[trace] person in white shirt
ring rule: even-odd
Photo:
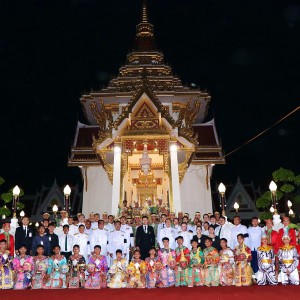
[[[172,229],[171,219],[169,218],[167,218],[165,222],[166,225],[165,228],[161,229],[157,240],[158,243],[160,248],[163,248],[163,238],[167,237],[169,240],[169,245],[171,249],[175,250],[176,246],[175,238],[177,237],[177,232],[173,227]]]
[[[95,213],[94,216],[94,221],[92,221],[91,229],[92,227],[92,229],[96,228],[97,230],[98,226],[98,223],[100,219],[100,215],[99,213]]]
[[[158,224],[157,229],[157,236],[158,238],[161,229],[165,228],[166,224],[165,226],[166,217],[167,218],[166,214],[162,214],[161,217],[161,222]]]
[[[181,229],[181,226],[179,224],[179,219],[178,218],[174,218],[173,221],[173,227],[176,231],[176,237],[178,235],[178,231],[182,230]]]
[[[70,235],[69,232],[69,226],[70,225],[67,224],[63,225],[63,233],[58,237],[59,241],[59,245],[61,248],[61,254],[65,256],[67,260],[72,254],[72,252],[74,243],[74,239],[73,235]]]
[[[258,265],[257,250],[261,245],[261,240],[263,232],[261,228],[258,225],[258,219],[257,217],[253,217],[251,221],[252,226],[248,228],[249,240],[249,247],[251,250],[252,258],[251,262],[251,266],[253,270],[254,274],[256,274],[258,270]]]
[[[181,225],[181,231],[178,232],[178,236],[182,236],[184,240],[183,241],[183,245],[189,249],[190,251],[191,249],[191,241],[193,237],[193,234],[187,230],[187,223],[183,222]]]
[[[230,248],[233,249],[238,245],[237,236],[239,234],[243,234],[244,236],[244,242],[246,246],[249,246],[249,242],[248,233],[247,227],[241,224],[241,220],[239,216],[235,216],[233,220],[234,225],[232,226],[231,231],[231,241]]]
[[[90,235],[92,232],[91,224],[92,224],[90,220],[86,220],[85,223],[85,231],[84,232]]]
[[[105,228],[109,231],[109,233],[115,230],[114,217],[113,215],[109,215],[108,218],[108,222],[109,223],[105,224]]]
[[[69,216],[71,217],[68,217],[69,230],[69,234],[73,236],[74,236],[75,233],[78,233],[78,226],[74,225],[74,221],[73,217]]]
[[[127,224],[127,218],[124,216],[123,215],[120,219],[121,223],[121,231],[122,231],[126,233],[126,238],[128,242],[127,241],[126,247],[127,245],[126,252],[127,252],[126,256],[129,260],[130,252],[130,250],[134,248],[134,237],[133,230],[131,226]]]
[[[233,225],[231,223],[227,222],[226,217],[222,216],[220,216],[219,221],[219,225],[220,226],[216,227],[215,231],[216,237],[217,235],[220,239],[225,238],[227,241],[227,245],[231,245],[231,229]]]
[[[98,223],[98,228],[94,228],[90,236],[90,252],[92,253],[96,245],[100,245],[101,247],[101,255],[102,255],[106,256],[108,264],[109,265],[110,261],[110,257],[107,249],[108,239],[109,234],[108,230],[104,228],[104,222],[103,220],[99,220]]]
[[[116,250],[120,249],[121,251],[122,249],[123,257],[128,260],[126,249],[128,248],[128,245],[129,241],[127,241],[127,236],[125,232],[121,231],[121,225],[120,221],[116,221],[115,224],[115,230],[109,233],[108,246],[108,251],[110,256],[113,260],[116,259]]]
[[[88,234],[84,232],[85,228],[86,227],[82,224],[77,228],[79,228],[79,232],[74,235],[74,245],[79,245],[80,247],[80,254],[84,256],[86,261],[88,261],[88,258],[91,252],[90,253],[90,248],[89,244],[90,244],[89,238],[89,234]]]

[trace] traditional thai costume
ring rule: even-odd
[[[13,259],[8,250],[7,250],[3,253],[0,252],[0,289],[12,289],[13,287],[13,266],[12,259]]]
[[[157,270],[160,269],[156,267],[157,271],[158,271],[159,281],[158,287],[170,287],[175,285],[176,281],[175,274],[176,260],[176,255],[174,250],[170,249],[165,249],[163,248],[158,251],[158,257],[160,261],[162,264],[161,270]]]
[[[218,286],[219,284],[220,279],[219,278],[218,263],[220,259],[219,254],[217,249],[213,247],[208,247],[203,250],[205,261],[202,268],[202,277],[204,280],[204,285],[207,286]]]
[[[283,285],[286,285],[290,283],[294,285],[299,285],[299,274],[297,269],[299,262],[299,257],[297,252],[296,247],[295,247],[291,245],[285,245],[281,247],[280,246],[278,253],[278,258],[280,267],[280,271],[279,276]],[[288,271],[289,273],[286,272]]]
[[[95,255],[90,256],[87,266],[88,277],[85,283],[85,288],[90,289],[95,289],[106,288],[107,286],[106,282],[107,276],[108,267],[106,257],[102,255],[98,255],[94,254]]]
[[[188,248],[184,246],[180,247],[175,248],[177,266],[175,270],[176,277],[176,281],[175,286],[187,286],[188,282],[188,267],[190,260],[190,252]]]
[[[189,287],[198,286],[202,286],[203,284],[203,280],[201,274],[201,266],[204,262],[204,256],[203,252],[199,246],[198,248],[194,250],[192,249],[190,253],[190,261],[188,271],[188,285]]]
[[[126,271],[128,264],[128,262],[126,258],[122,258],[122,259],[118,261],[117,259],[113,261],[113,263],[111,267],[110,268],[109,273],[111,274],[111,278],[109,283],[106,285],[110,288],[125,288],[127,285],[125,277],[126,275]]]
[[[49,263],[47,271],[47,275],[51,275],[50,276],[49,280],[45,283],[45,288],[54,289],[62,289],[67,288],[66,281],[68,270],[68,266],[66,258],[62,255],[60,255],[57,257],[53,256],[49,258]]]
[[[85,282],[85,274],[86,264],[85,259],[82,255],[78,255],[78,257],[73,256],[72,254],[69,258],[68,263],[69,268],[68,281],[68,288],[84,288]]]
[[[33,258],[34,266],[32,278],[32,289],[40,289],[44,288],[44,283],[45,285],[44,279],[45,275],[46,275],[49,263],[48,258],[45,256],[40,257],[36,256],[34,257]]]
[[[277,285],[277,281],[275,275],[275,256],[274,251],[272,246],[266,245],[268,246],[262,246],[257,249],[258,265],[257,280],[257,284],[260,285],[264,285],[268,284],[273,285]]]
[[[31,280],[33,268],[33,258],[27,255],[23,257],[19,256],[18,256],[13,259],[13,266],[16,276],[15,280],[14,289],[25,289],[29,287],[31,283]]]
[[[145,276],[147,272],[147,268],[145,262],[142,260],[136,261],[138,260],[132,260],[129,264],[126,271],[129,278],[127,287],[130,288],[145,288]]]
[[[147,272],[145,277],[146,281],[146,287],[149,288],[155,288],[158,283],[159,285],[159,271],[162,268],[162,265],[157,256],[153,258],[148,257],[145,259],[146,269],[147,267]],[[159,270],[158,271],[157,268],[158,267]]]
[[[15,244],[13,235],[9,234],[9,232],[2,232],[4,233],[0,234],[0,240],[5,239],[6,241],[6,250],[8,250],[11,256],[14,257]]]
[[[252,283],[252,277],[253,271],[250,265],[249,264],[252,258],[251,253],[251,249],[244,244],[236,246],[234,251],[235,267],[235,285],[238,286],[250,286]]]
[[[220,285],[225,286],[229,286],[234,285],[234,256],[233,251],[229,248],[225,249],[224,249],[219,252],[220,257],[219,268],[220,281]]]

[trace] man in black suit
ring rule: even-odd
[[[22,225],[16,229],[15,236],[15,251],[17,255],[19,254],[19,250],[22,245],[26,245],[27,250],[25,254],[30,255],[30,253],[32,246],[32,241],[34,236],[34,232],[32,228],[32,227],[29,226],[29,218],[25,216],[22,219]]]
[[[55,228],[55,224],[54,222],[50,222],[48,226],[48,231],[47,236],[49,240],[50,244],[50,255],[52,255],[54,254],[53,250],[54,246],[59,245],[59,240],[58,236],[54,233]]]
[[[141,259],[145,260],[145,258],[149,257],[149,252],[151,248],[151,247],[155,247],[155,236],[153,227],[148,225],[148,217],[143,215],[142,220],[142,225],[137,228],[136,235],[136,247],[140,250],[141,254]]]

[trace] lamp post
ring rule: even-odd
[[[20,188],[16,185],[13,190],[13,218],[16,218],[16,214],[17,204],[19,200],[20,190]]]
[[[289,199],[287,202],[287,204],[289,211],[289,216],[294,217],[294,211],[292,209],[292,203]]]
[[[71,189],[69,185],[66,185],[64,189],[64,193],[65,199],[64,204],[65,208],[64,206],[66,213],[67,211],[67,217],[68,215],[69,209],[71,208],[70,205],[70,199]]]
[[[274,209],[274,213],[275,215],[279,214],[277,212],[277,197],[276,193],[277,191],[277,186],[275,182],[273,181],[272,180],[269,186],[269,188],[271,192],[273,204]]]
[[[20,216],[22,219],[25,215],[25,212],[23,211],[20,212]]]
[[[239,205],[236,201],[234,204],[234,208],[236,211],[236,216],[238,214],[239,206]]]
[[[222,183],[220,183],[218,187],[218,191],[219,191],[221,197],[220,206],[222,210],[222,215],[225,216],[225,205],[226,207],[225,200],[225,194],[226,188],[224,184]]]
[[[275,210],[273,206],[273,204],[270,208],[270,211],[273,215],[275,211]]]
[[[55,204],[52,209],[52,210],[54,214],[54,220],[56,227],[57,225],[57,218],[58,206]]]

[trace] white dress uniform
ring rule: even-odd
[[[61,252],[73,252],[74,238],[72,235],[68,234],[67,237],[67,248],[65,244],[66,239],[66,235],[64,234],[62,234],[58,236],[59,240],[59,245],[61,248]]]
[[[77,232],[78,234],[78,226],[73,224],[71,225],[69,225],[69,234],[74,236]]]
[[[157,226],[157,238],[159,236],[160,230],[165,228],[166,226],[166,224],[164,223],[159,223]]]
[[[76,233],[74,236],[74,245],[76,244],[80,246],[80,254],[84,256],[86,261],[88,261],[88,255],[90,255],[90,248],[89,243],[90,245],[89,236],[87,233]]]
[[[96,228],[94,229],[93,229],[91,234],[90,237],[90,250],[91,252],[94,251],[94,247],[97,245],[100,245],[101,247],[101,254],[107,256],[107,252],[108,236],[109,234],[107,229],[103,228],[103,229]]]
[[[223,225],[218,226],[215,230],[215,235],[219,237],[221,238],[219,239],[225,238],[227,240],[227,244],[229,248],[231,244],[231,228],[233,227],[232,223],[226,223]]]
[[[179,231],[181,231],[181,227],[178,223],[177,225],[174,225],[173,228],[174,228],[176,232],[176,236],[177,236]]]
[[[114,230],[109,234],[108,243],[108,252],[113,255],[112,256],[113,260],[116,259],[116,250],[120,249],[121,251],[122,249],[123,257],[124,257],[128,259],[126,254],[126,250],[128,247],[129,242],[127,239],[127,235],[124,231],[118,230]]]
[[[246,235],[245,239],[244,240],[245,245],[249,246],[248,232],[247,227],[241,224],[237,225],[233,225],[233,227],[231,229],[231,242],[230,247],[231,249],[235,249],[235,248],[238,244],[237,239],[237,235],[240,234]]]
[[[107,254],[108,250],[108,240],[109,234],[107,229],[103,228],[103,229],[102,229],[97,228],[93,229],[91,234],[90,237],[90,252],[93,252],[96,245],[100,245],[101,247],[101,255],[103,255],[105,256],[107,260],[108,266],[110,266],[111,262],[110,256]]]
[[[183,241],[183,245],[189,249],[190,251],[191,249],[191,241],[193,237],[193,234],[191,232],[187,231],[179,231],[177,236],[182,236],[184,240]]]
[[[114,224],[112,223],[108,223],[103,227],[108,230],[109,233],[115,230]]]
[[[133,230],[131,226],[127,224],[123,224],[125,225],[121,225],[121,231],[122,231],[126,233],[127,245],[126,253],[127,253],[126,257],[129,261],[129,254],[130,246],[133,247],[134,247],[134,237]]]
[[[177,237],[177,232],[174,228],[170,227],[168,228],[166,227],[162,229],[161,228],[157,241],[159,244],[160,248],[163,248],[163,243],[162,239],[165,237],[169,238],[169,247],[173,250],[175,250],[176,246],[175,238]]]
[[[254,227],[250,227],[248,228],[249,240],[249,247],[251,250],[252,251],[257,251],[258,247],[262,246],[261,245],[261,238],[263,233],[261,228],[258,226]]]

